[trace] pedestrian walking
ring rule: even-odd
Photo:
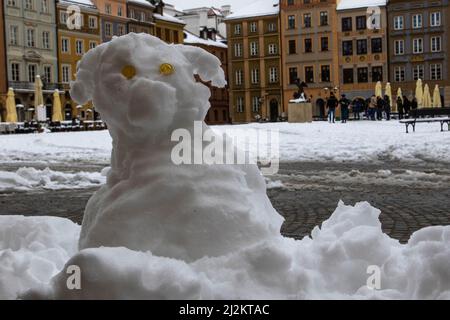
[[[399,116],[399,120],[402,120],[404,115],[404,110],[402,97],[398,95],[396,103],[397,104],[397,108]]]
[[[331,93],[330,96],[327,101],[328,115],[328,121],[331,123],[335,123],[335,120],[336,108],[338,104],[338,101],[335,96],[334,93]]]
[[[370,99],[368,111],[370,119],[373,121],[377,120],[375,118],[375,117],[377,106],[377,99],[375,95],[372,95],[372,97]]]
[[[411,103],[409,99],[405,96],[403,96],[403,107],[405,115],[405,118],[409,118],[409,114],[411,106]]]
[[[380,97],[377,97],[376,108],[376,119],[379,121],[383,120],[382,119],[382,114],[384,107],[384,99]]]
[[[352,105],[353,119],[356,120],[360,120],[360,113],[363,108],[361,99],[355,99]]]
[[[411,103],[411,109],[414,110],[418,109],[418,102],[416,98],[413,98],[412,102]]]
[[[388,95],[385,95],[384,98],[383,109],[385,113],[387,122],[388,121],[390,121],[391,115],[391,108],[390,99]]]
[[[341,110],[341,121],[342,123],[346,123],[348,119],[349,115],[349,112],[350,100],[347,99],[345,94],[342,94],[341,97],[340,101],[339,99],[339,103]]]

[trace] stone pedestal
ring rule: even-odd
[[[303,123],[312,122],[313,120],[313,108],[311,103],[289,103],[288,108],[288,122],[291,123]]]

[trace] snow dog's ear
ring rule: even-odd
[[[78,63],[77,67],[76,80],[70,83],[71,88],[70,93],[71,97],[79,104],[85,104],[92,100],[95,89],[97,69],[100,62],[101,55],[104,50],[105,46],[101,45],[93,49],[89,50]]]
[[[194,69],[193,72],[199,75],[203,81],[211,81],[212,85],[218,87],[225,87],[226,83],[224,71],[221,67],[221,61],[215,56],[209,53],[205,50],[201,48],[193,46],[185,45],[177,45],[187,59],[191,64]]]

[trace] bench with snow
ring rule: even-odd
[[[406,133],[409,133],[409,126],[411,125],[413,129],[413,132],[415,132],[415,127],[417,123],[428,123],[439,122],[441,126],[441,132],[445,131],[444,130],[444,124],[447,124],[448,129],[450,132],[450,117],[440,117],[436,118],[420,118],[400,120],[400,123],[405,124],[406,128]]]

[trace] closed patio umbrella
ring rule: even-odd
[[[434,108],[438,108],[442,107],[442,103],[441,98],[439,87],[437,84],[434,89],[433,98],[433,106]]]
[[[63,117],[61,103],[59,91],[58,89],[55,89],[55,91],[53,94],[53,105],[52,122],[59,122],[63,121]]]
[[[389,98],[391,110],[395,112],[397,111],[397,108],[396,104],[393,103],[392,98],[392,93],[391,84],[388,82],[386,85],[385,89],[385,93]]]
[[[7,94],[6,107],[6,117],[5,122],[15,123],[18,122],[17,111],[16,107],[15,100],[14,90],[10,87]]]
[[[428,84],[425,84],[424,89],[422,100],[422,108],[431,108],[432,106],[432,104],[430,92]]]
[[[42,89],[43,85],[39,75],[37,75],[35,79],[35,83],[34,90],[35,88],[34,99],[35,113],[35,117],[37,121],[45,121],[47,120],[46,113],[46,108],[44,104],[43,93]]]
[[[397,91],[397,100],[399,96],[400,97],[402,101],[403,102],[404,102],[403,97],[402,89],[399,87]]]
[[[417,101],[418,105],[418,107],[421,107],[422,105],[423,91],[422,80],[420,79],[418,79],[416,83],[415,97]]]
[[[379,80],[376,84],[375,89],[375,95],[376,97],[380,97],[384,96],[382,94],[382,85],[380,81]]]

